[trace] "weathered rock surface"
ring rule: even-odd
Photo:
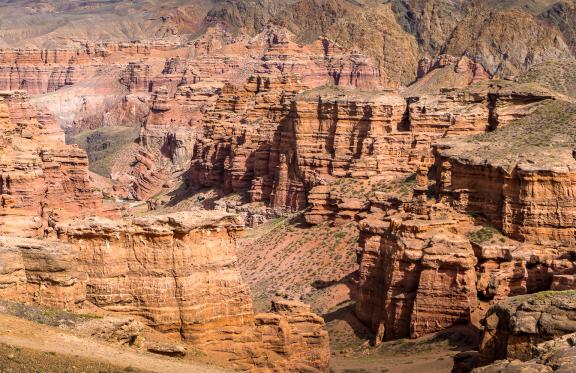
[[[547,292],[509,298],[501,301],[491,307],[484,320],[484,331],[480,349],[480,364],[483,365],[498,360],[504,359],[532,360],[537,352],[533,348],[540,343],[571,333],[576,330],[576,303],[573,290],[568,292]]]
[[[476,373],[509,372],[568,372],[574,369],[576,362],[575,338],[573,320],[575,316],[574,291],[568,292],[548,292],[506,299],[491,307],[483,322],[484,328],[483,337],[479,352],[467,352],[456,355],[453,373],[474,371]]]
[[[384,202],[383,204],[372,204],[370,217],[360,222],[360,278],[355,314],[376,333],[376,341],[410,337],[418,337],[444,329],[457,323],[469,323],[477,304],[475,266],[478,262],[470,243],[466,238],[452,233],[469,225],[470,221],[464,216],[452,215],[446,206],[436,205],[424,206],[424,211],[418,211],[416,204],[405,211],[401,204],[398,210]]]
[[[461,211],[474,211],[480,213],[507,235],[516,239],[542,243],[546,242],[569,246],[573,241],[572,183],[574,164],[571,145],[572,139],[569,134],[561,140],[561,133],[573,127],[574,105],[568,102],[544,100],[544,105],[532,106],[532,114],[510,126],[471,141],[449,143],[438,147],[436,168],[439,191],[448,199],[452,199]],[[550,126],[539,128],[543,122],[551,123]],[[501,111],[499,120],[506,117]],[[541,148],[546,143],[549,149]],[[537,139],[531,135],[538,133]],[[548,156],[552,151],[554,155]]]
[[[485,118],[477,122],[497,126],[497,131],[463,140],[457,138],[437,148],[435,170],[438,195],[435,202],[428,200],[429,186],[426,165],[419,168],[412,198],[394,198],[380,191],[368,198],[368,206],[356,211],[356,220],[360,220],[360,279],[356,312],[359,318],[368,324],[376,335],[376,341],[411,336],[419,336],[423,332],[435,332],[462,320],[477,324],[489,305],[511,296],[535,293],[552,289],[573,290],[574,274],[573,252],[570,229],[571,196],[569,180],[573,161],[570,144],[574,139],[568,134],[560,140],[558,133],[571,130],[573,113],[572,104],[549,94],[529,94],[505,89],[487,97],[494,105],[489,106],[488,114],[476,115],[475,110],[483,105],[473,106],[467,111],[473,124],[475,118]],[[542,147],[542,138],[557,153],[553,158]],[[458,279],[442,285],[441,274],[448,278],[455,273]],[[434,268],[432,280],[427,280],[426,265]],[[521,146],[525,151],[519,161],[515,152]],[[501,190],[491,179],[500,175]],[[419,113],[433,113],[432,109],[419,109]],[[548,123],[548,128],[539,130],[544,123]],[[420,293],[433,296],[418,298]],[[430,105],[440,111],[442,106]],[[551,207],[556,213],[547,213]]]
[[[576,362],[575,335],[571,333],[555,339],[532,346],[534,359],[527,361],[523,361],[518,359],[498,361],[490,365],[483,367],[474,369],[473,373],[493,373],[500,372],[504,373],[519,372],[534,372],[538,373],[559,372],[570,372],[576,369]]]
[[[223,353],[235,366],[245,369],[265,369],[325,371],[329,360],[328,338],[323,319],[312,313],[309,306],[296,302],[281,300],[274,303],[270,312],[254,315],[250,293],[236,266],[236,239],[243,226],[236,215],[204,212],[202,216],[190,212],[162,216],[135,218],[130,221],[91,219],[59,225],[53,233],[60,241],[7,238],[0,239],[0,294],[5,298],[33,302],[53,307],[76,309],[86,301],[108,312],[134,315],[157,330],[178,336],[208,353]],[[138,325],[129,320],[112,320],[106,323],[99,320],[83,327],[84,332],[130,345],[139,334]],[[172,346],[150,345],[145,348],[157,353],[180,357],[186,351]]]
[[[0,125],[2,129],[2,144],[1,149],[2,159],[0,163],[2,204],[0,211],[0,232],[5,235],[15,235],[27,237],[43,235],[44,231],[60,220],[81,215],[85,216],[106,214],[101,195],[90,183],[88,173],[88,161],[85,152],[77,147],[64,145],[61,131],[52,118],[44,113],[38,114],[24,92],[6,92],[0,95]]]
[[[454,30],[444,49],[445,53],[458,56],[465,54],[475,56],[477,62],[481,63],[490,74],[502,77],[512,77],[518,75],[534,64],[549,60],[569,58],[573,55],[557,29],[549,27],[538,21],[531,15],[519,9],[501,10],[494,10],[480,6],[470,12]]]
[[[52,307],[70,309],[74,307],[85,299],[85,291],[86,275],[79,265],[78,260],[78,250],[70,245],[58,242],[52,242],[48,243],[43,241],[18,237],[0,237],[0,294],[2,298],[20,301],[32,301],[41,305]]]

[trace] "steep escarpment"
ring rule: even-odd
[[[58,221],[80,215],[105,215],[107,209],[102,202],[102,196],[91,184],[88,174],[88,160],[85,152],[77,147],[64,145],[62,133],[51,116],[45,113],[38,113],[30,103],[24,92],[6,92],[1,95],[0,109],[2,114],[0,121],[2,128],[1,192],[2,196],[1,221],[1,230],[3,235],[14,235],[30,237],[43,235],[45,229],[51,229]]]
[[[478,324],[489,305],[507,297],[554,289],[567,289],[572,282],[571,213],[570,169],[573,161],[571,143],[571,103],[546,90],[539,89],[528,92],[517,86],[504,84],[485,98],[492,104],[487,107],[468,104],[461,129],[478,127],[482,123],[497,130],[469,137],[455,137],[436,147],[432,181],[428,178],[429,168],[424,162],[418,169],[412,195],[392,195],[389,187],[366,196],[364,206],[356,211],[356,219],[360,219],[360,280],[355,314],[371,327],[376,341],[408,337],[417,337],[460,323]],[[433,110],[420,110],[416,113],[427,113],[427,121],[435,117]],[[485,114],[475,114],[475,110],[485,107]],[[437,101],[431,107],[442,109]],[[552,111],[563,118],[551,116]],[[495,140],[487,145],[487,139]]]
[[[573,370],[575,354],[573,343],[574,339],[574,291],[564,292],[545,292],[527,296],[513,297],[502,301],[491,307],[483,321],[483,335],[479,352],[472,351],[456,355],[455,360],[454,372],[475,372],[480,373],[530,371],[537,372],[568,371]]]
[[[145,217],[128,220],[89,219],[59,225],[51,236],[59,241],[4,238],[0,241],[0,256],[4,259],[0,267],[0,291],[3,297],[23,301],[31,301],[47,306],[74,309],[91,305],[113,314],[129,314],[138,316],[152,327],[165,333],[175,335],[207,353],[223,354],[231,365],[244,369],[265,369],[325,371],[328,361],[328,342],[323,320],[311,312],[309,307],[298,302],[275,300],[269,313],[253,313],[251,296],[236,267],[236,240],[242,229],[242,223],[236,216],[217,213],[199,215],[189,212],[163,216]]]
[[[201,335],[215,328],[212,322],[242,327],[247,316],[252,314],[249,295],[234,266],[235,232],[239,224],[230,216],[219,217],[195,218],[190,213],[174,216],[141,218],[131,221],[95,220],[62,225],[55,228],[58,238],[73,245],[78,251],[78,259],[87,274],[86,299],[101,308],[119,312],[137,313],[147,319],[155,328],[168,333],[179,333],[184,337],[193,337],[208,344],[213,337]],[[231,310],[232,314],[210,314],[212,307]],[[218,278],[220,282],[210,283],[210,278]],[[203,325],[197,329],[199,322]],[[228,284],[224,289],[223,282]]]
[[[574,105],[570,102],[552,101],[539,108],[532,114],[498,131],[463,142],[439,147],[437,165],[440,191],[444,194],[451,194],[462,201],[461,210],[480,212],[506,234],[521,240],[551,241],[569,243],[573,240],[571,217],[571,190],[574,158],[572,154]]]

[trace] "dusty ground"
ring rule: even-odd
[[[246,234],[240,241],[238,251],[240,269],[244,278],[252,289],[256,309],[261,310],[268,308],[270,299],[277,295],[299,299],[310,304],[316,312],[323,313],[339,304],[349,300],[354,287],[356,266],[356,249],[358,234],[354,224],[350,223],[335,227],[326,224],[315,226],[307,226],[299,214],[291,217],[272,220],[257,228],[248,230]]]
[[[29,372],[84,372],[88,373],[121,372],[164,372],[168,373],[215,372],[225,372],[222,368],[191,360],[194,356],[183,359],[171,358],[140,351],[133,348],[103,341],[81,335],[66,327],[96,315],[75,315],[64,312],[25,306],[3,302],[0,306],[0,372],[12,373]]]
[[[341,373],[364,373],[368,372],[381,373],[414,373],[418,372],[435,373],[450,373],[453,365],[452,357],[459,352],[469,350],[477,343],[478,335],[472,330],[465,327],[456,327],[447,331],[415,340],[409,340],[405,339],[386,342],[377,347],[370,347],[367,342],[355,349],[341,350],[337,354],[334,350],[331,362],[331,371]]]
[[[333,226],[329,224],[310,226],[304,224],[299,216],[272,220],[257,228],[248,230],[246,236],[240,240],[238,255],[243,277],[251,287],[257,310],[266,308],[271,297],[279,295],[301,299],[309,304],[324,317],[329,334],[332,354],[331,372],[352,373],[380,372],[397,373],[413,372],[449,373],[453,365],[452,356],[459,352],[472,349],[477,341],[477,334],[466,328],[459,328],[417,340],[403,340],[387,342],[376,348],[370,346],[371,332],[354,316],[354,303],[351,299],[355,288],[357,266],[356,261],[357,230],[354,223]]]

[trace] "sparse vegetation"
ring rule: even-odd
[[[570,60],[550,60],[540,64],[532,66],[528,72],[518,77],[517,81],[521,83],[537,83],[545,87],[555,91],[569,96],[576,97],[576,61]]]
[[[492,240],[494,236],[500,234],[500,232],[496,229],[492,227],[482,227],[482,228],[476,231],[469,234],[468,236],[471,241],[478,244],[485,243]]]
[[[67,143],[72,144],[76,144],[87,152],[89,160],[90,170],[102,176],[109,177],[115,160],[118,153],[126,149],[127,145],[135,141],[138,137],[138,133],[139,129],[135,127],[125,127],[115,126],[113,127],[104,127],[99,129],[86,131],[76,135],[71,136],[67,136]]]
[[[479,157],[504,165],[514,164],[519,158],[529,159],[533,162],[542,161],[546,166],[571,155],[572,148],[576,145],[576,103],[556,100],[551,100],[542,104],[531,114],[494,131],[485,134],[473,136],[468,139],[467,150],[462,152],[460,158]]]

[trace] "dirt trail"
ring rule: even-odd
[[[215,367],[204,364],[187,361],[179,361],[169,358],[147,353],[137,352],[117,345],[113,345],[87,338],[79,337],[59,329],[42,325],[11,316],[0,314],[0,342],[12,346],[32,349],[39,351],[78,357],[111,364],[127,368],[129,367],[149,372],[184,373],[226,372],[221,368]]]

